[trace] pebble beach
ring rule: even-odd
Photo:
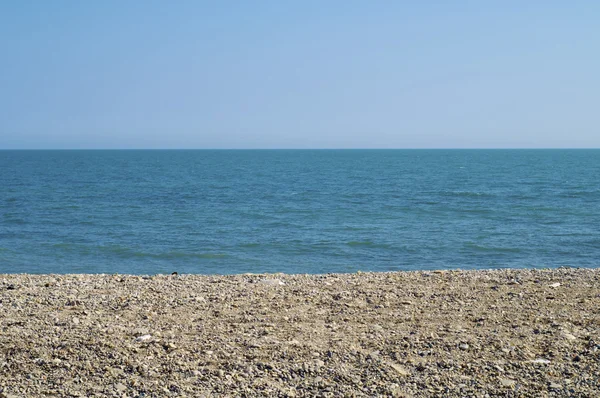
[[[215,397],[219,396],[346,397],[600,397],[600,269],[563,268],[546,270],[433,271],[312,275],[252,274],[226,276],[176,275],[42,275],[16,274],[0,275],[0,397]]]

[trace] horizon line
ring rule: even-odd
[[[375,147],[371,148],[367,147],[361,148],[360,147],[354,148],[304,148],[282,147],[280,148],[0,148],[0,151],[288,151],[292,150],[299,151],[313,151],[320,150],[325,151],[329,150],[333,151],[372,150],[584,150],[591,149],[593,150],[600,149],[600,147],[452,147],[448,148],[442,147],[404,147],[382,148]]]

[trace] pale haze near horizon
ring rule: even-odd
[[[163,148],[543,148],[600,147],[600,2],[517,1],[471,2],[373,2],[361,1],[243,2],[163,1],[45,2],[12,1],[0,3],[0,149]]]

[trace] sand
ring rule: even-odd
[[[111,275],[0,275],[0,397],[64,396],[105,396],[124,397],[271,396],[522,397],[556,396],[600,397],[600,270],[563,268],[552,270],[513,270],[373,273],[315,275],[252,275],[218,276],[177,275],[147,276]]]

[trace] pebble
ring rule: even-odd
[[[467,344],[465,343],[462,344],[460,344],[459,347],[461,350],[467,350],[471,347]]]
[[[260,284],[262,284],[272,286],[280,286],[285,285],[285,283],[279,279],[262,279],[257,282]]]
[[[164,348],[170,351],[176,350],[178,348],[174,343],[170,342],[163,345]]]
[[[149,334],[144,335],[140,336],[135,339],[138,342],[147,342],[151,340],[152,338],[153,337]]]
[[[549,364],[551,361],[547,359],[543,358],[538,358],[531,361],[532,363],[541,364]]]
[[[516,385],[516,381],[515,380],[503,378],[504,379],[500,379],[500,383],[503,387],[507,388],[511,388],[515,386]]]
[[[402,365],[393,363],[393,364],[390,365],[395,371],[398,375],[403,376],[409,376],[410,374],[410,372],[404,367]]]

